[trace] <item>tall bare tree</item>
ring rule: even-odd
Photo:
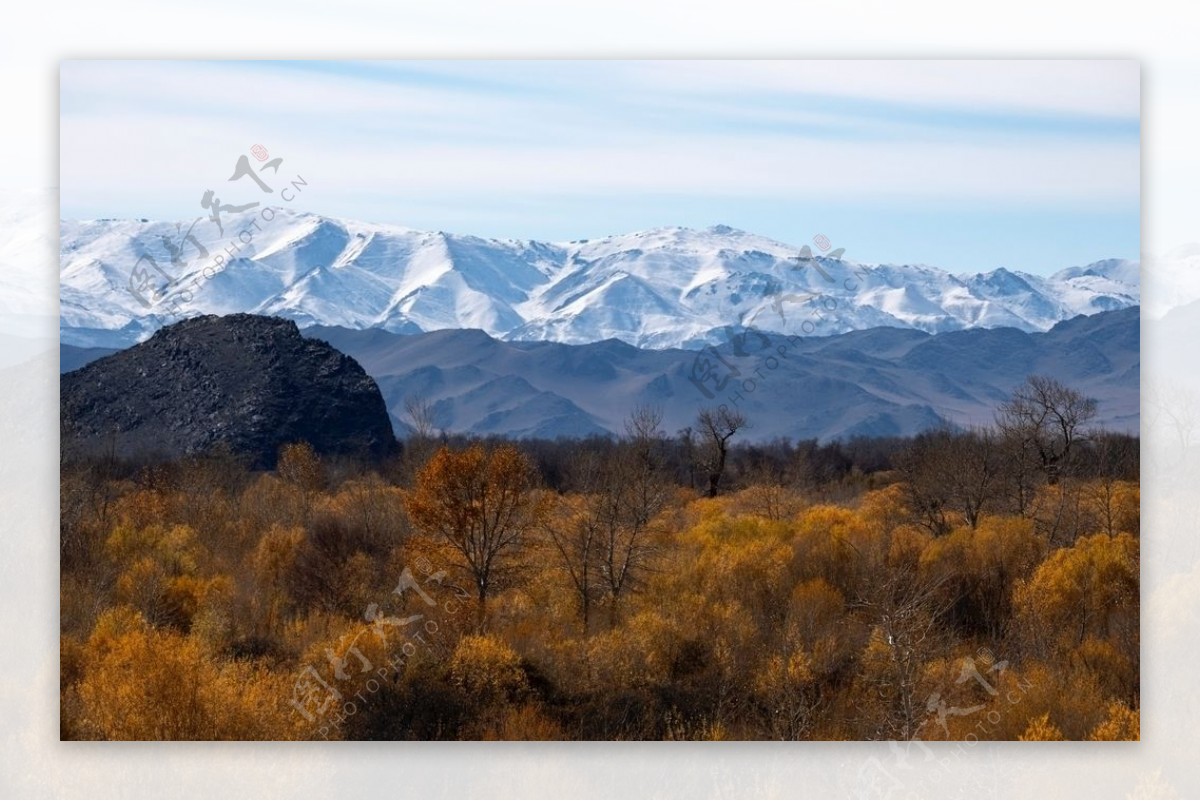
[[[618,464],[619,479],[628,485],[630,491],[626,503],[628,516],[639,526],[644,528],[665,503],[668,484],[665,474],[664,443],[664,433],[661,428],[663,413],[661,407],[639,404],[628,416],[625,423],[627,439],[622,448],[625,452]]]
[[[750,426],[743,412],[737,409],[730,409],[726,404],[714,408],[701,409],[697,417],[697,428],[701,437],[700,463],[708,482],[706,495],[711,498],[717,496],[726,465],[730,441],[737,432]]]
[[[615,624],[618,604],[622,597],[637,587],[658,550],[652,538],[651,523],[666,504],[670,486],[665,474],[663,452],[662,411],[656,407],[638,406],[626,420],[627,439],[622,441],[600,473],[593,511],[599,525],[600,541],[600,573],[607,588],[610,624]]]
[[[651,528],[653,520],[665,506],[671,490],[663,459],[662,412],[654,407],[637,407],[626,420],[627,436],[608,452],[584,454],[576,466],[576,479],[587,493],[579,504],[566,502],[545,527],[573,584],[586,631],[593,602],[601,596],[608,605],[610,625],[615,625],[619,602],[639,585],[657,551]]]
[[[592,606],[599,599],[605,588],[600,572],[601,552],[604,547],[601,521],[596,512],[597,503],[592,495],[577,497],[558,496],[555,510],[545,519],[543,528],[559,557],[562,566],[568,577],[577,600],[583,630],[585,634],[589,631]],[[575,481],[590,492],[601,486],[604,467],[603,458],[597,451],[585,451],[579,455],[574,465]]]
[[[417,437],[426,440],[432,439],[437,431],[433,404],[426,398],[416,395],[405,397],[404,404],[405,412],[409,423]]]
[[[1049,483],[1055,484],[1069,461],[1073,446],[1085,436],[1086,428],[1096,415],[1096,401],[1046,376],[1033,375],[1014,390],[1009,400],[1000,406],[996,417],[998,426],[1005,436],[1035,455]]]

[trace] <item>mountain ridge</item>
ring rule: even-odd
[[[776,437],[836,439],[857,435],[905,435],[941,425],[971,426],[990,423],[995,407],[1030,373],[1046,373],[1099,400],[1099,423],[1115,430],[1137,431],[1139,423],[1140,312],[1137,307],[1064,320],[1047,332],[1023,332],[1016,329],[978,329],[932,334],[914,329],[877,328],[824,337],[803,337],[768,334],[769,347],[751,330],[705,354],[683,349],[640,349],[615,339],[581,345],[497,339],[480,330],[447,330],[418,334],[317,326],[300,330],[304,337],[323,341],[353,358],[377,383],[396,433],[406,434],[405,400],[417,396],[431,402],[437,425],[452,432],[525,437],[572,437],[621,432],[625,414],[636,404],[661,405],[669,432],[692,423],[699,407],[734,402],[748,410],[755,427],[745,434],[752,441]],[[740,374],[719,393],[712,382],[692,382],[699,358],[716,358]],[[104,353],[62,345],[63,368]],[[736,382],[755,377],[757,369],[764,377],[735,401]]]
[[[1072,318],[1043,333],[1012,329],[979,329],[931,334],[912,329],[878,328],[824,337],[771,336],[768,348],[750,331],[745,342],[722,344],[713,352],[741,373],[735,381],[762,375],[750,392],[743,385],[738,405],[749,413],[753,426],[745,438],[759,442],[778,436],[827,440],[862,435],[909,435],[941,425],[964,426],[991,424],[995,408],[1031,373],[1045,373],[1099,400],[1098,423],[1114,430],[1137,432],[1139,421],[1140,313],[1137,307]],[[735,383],[709,397],[690,380],[701,353],[682,349],[638,349],[618,340],[580,345],[546,342],[498,340],[476,330],[407,335],[312,326],[303,335],[322,339],[354,357],[379,383],[398,433],[405,432],[404,400],[413,395],[431,402],[437,424],[449,431],[512,436],[578,436],[593,433],[621,433],[624,417],[636,404],[656,404],[664,409],[664,428],[670,432],[692,424],[699,407],[734,403]],[[533,391],[496,393],[487,387],[495,378],[517,376]],[[521,414],[528,423],[516,426],[488,414]]]
[[[63,341],[78,346],[123,347],[143,339],[168,321],[161,304],[147,309],[130,292],[131,270],[148,258],[164,270],[155,279],[171,293],[191,286],[194,298],[179,306],[183,316],[243,312],[286,317],[302,326],[323,325],[413,333],[477,327],[495,338],[582,344],[612,338],[643,348],[699,348],[725,340],[725,326],[749,325],[776,333],[831,334],[888,326],[936,332],[1009,326],[1028,331],[1044,331],[1065,318],[1138,305],[1137,262],[1113,259],[1068,268],[1048,277],[1002,268],[974,275],[958,275],[926,265],[865,264],[819,254],[725,225],[696,229],[670,227],[570,242],[483,238],[277,210],[269,224],[253,214],[227,215],[223,237],[197,223],[195,246],[178,237],[187,226],[144,220],[62,221],[60,329]],[[190,255],[208,252],[210,260],[192,259],[176,269],[170,262],[185,245]],[[226,265],[204,274],[213,254],[232,251]],[[243,244],[237,236],[252,220],[261,228]]]

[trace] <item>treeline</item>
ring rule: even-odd
[[[906,455],[917,446],[933,437],[955,441],[965,448],[973,447],[979,432],[950,428],[914,437],[854,437],[822,443],[815,439],[790,440],[783,437],[766,442],[732,443],[729,450],[728,489],[735,490],[766,482],[788,485],[836,498],[893,480]],[[1081,444],[1071,467],[1072,476],[1085,479],[1106,476],[1127,480],[1138,480],[1140,439],[1131,434],[1097,431]],[[570,468],[579,453],[610,454],[618,445],[614,438],[597,436],[575,440],[521,440],[516,445],[532,459],[548,488],[565,492],[580,490]],[[684,435],[664,439],[662,447],[665,467],[676,484],[698,490],[704,489],[703,477],[694,461],[695,439],[689,442]],[[436,442],[458,449],[477,441],[493,447],[505,442],[501,438],[436,437]]]
[[[272,472],[251,472],[226,452],[150,466],[102,459],[62,465],[62,735],[68,739],[291,739],[295,738],[602,739],[1136,739],[1139,702],[1137,439],[1093,430],[1094,403],[1049,379],[1033,377],[997,410],[996,425],[973,431],[935,431],[912,439],[738,444],[752,421],[727,408],[702,409],[692,429],[667,436],[653,407],[633,410],[623,437],[567,443],[459,439],[421,428],[399,457],[381,466],[322,458],[302,443],[286,446]]]

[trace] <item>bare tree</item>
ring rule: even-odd
[[[544,526],[571,581],[586,632],[594,602],[603,596],[608,606],[610,625],[615,625],[620,600],[639,586],[657,551],[651,523],[667,503],[671,485],[666,475],[660,410],[653,407],[637,407],[626,420],[627,436],[609,451],[583,453],[575,466],[576,480],[586,493],[579,501],[562,500],[558,513]]]
[[[617,605],[621,598],[639,585],[643,573],[649,568],[657,549],[652,539],[651,523],[668,501],[670,485],[665,474],[661,425],[662,413],[657,407],[638,406],[626,420],[627,439],[621,443],[599,474],[599,492],[594,495],[593,513],[599,525],[600,543],[600,572],[608,591],[610,625],[615,624]]]
[[[1084,435],[1086,427],[1096,415],[1096,401],[1048,377],[1033,375],[1013,391],[1009,400],[1000,406],[997,415],[997,423],[1004,435],[1036,455],[1040,468],[1045,474],[1049,483],[1056,484],[1064,467],[1068,464],[1072,448]]]
[[[857,598],[848,605],[873,628],[883,658],[869,684],[876,695],[883,718],[877,722],[881,728],[872,735],[881,739],[907,740],[915,736],[927,714],[926,701],[918,692],[922,672],[928,663],[944,655],[950,636],[946,618],[952,604],[943,599],[942,586],[947,580],[945,576],[918,578],[905,575],[903,571],[889,573],[885,571]]]
[[[890,559],[887,550],[859,549],[847,540],[838,540],[854,554],[858,576],[853,591],[847,596],[848,608],[872,630],[873,645],[871,663],[862,676],[865,683],[862,709],[871,713],[876,730],[871,733],[872,738],[906,740],[915,736],[927,714],[926,699],[918,692],[922,674],[930,662],[944,656],[951,639],[948,616],[956,601],[954,594],[945,592],[953,574],[947,569],[926,571],[911,563],[907,564]]]
[[[1131,437],[1105,433],[1094,437],[1089,444],[1089,450],[1094,461],[1091,466],[1094,474],[1092,480],[1084,484],[1080,489],[1085,498],[1089,500],[1098,517],[1098,522],[1104,532],[1110,536],[1115,536],[1120,532],[1118,519],[1120,488],[1123,480],[1137,476],[1138,442]],[[1132,476],[1123,475],[1133,465]]]
[[[604,542],[600,516],[596,514],[596,503],[590,495],[577,499],[560,496],[557,501],[558,509],[546,519],[543,528],[558,554],[577,598],[583,631],[585,635],[589,630],[592,606],[604,589],[601,575],[600,557]],[[603,460],[597,451],[582,452],[574,466],[579,485],[592,489],[602,486]]]
[[[639,404],[628,416],[625,423],[627,442],[623,443],[624,456],[618,460],[619,479],[628,485],[629,493],[626,502],[628,516],[640,526],[645,527],[665,503],[668,484],[665,474],[664,433],[661,428],[663,413],[661,407]]]
[[[993,501],[1002,470],[999,439],[993,430],[983,429],[962,435],[959,439],[962,446],[955,451],[950,462],[955,467],[953,484],[955,501],[965,520],[973,530],[977,527],[981,516]]]
[[[660,406],[647,404],[639,404],[633,409],[625,420],[625,432],[631,441],[644,446],[660,440],[664,436],[661,427],[664,412]]]
[[[404,403],[405,412],[410,426],[413,428],[415,436],[423,440],[429,440],[433,438],[437,429],[433,404],[427,399],[421,396],[413,395],[405,398]]]
[[[1001,473],[1001,454],[997,436],[990,430],[958,433],[942,429],[918,435],[897,459],[897,467],[903,477],[908,501],[920,524],[937,537],[949,533],[955,522],[955,514],[973,529],[977,527],[980,517],[993,501]]]
[[[430,460],[438,448],[437,436],[439,432],[435,422],[434,404],[422,395],[408,395],[404,400],[405,417],[412,431],[403,444],[403,459],[401,463],[401,476],[403,483],[410,484],[415,478],[417,474]]]
[[[676,437],[683,464],[683,468],[686,472],[687,486],[694,491],[696,487],[696,473],[697,463],[695,430],[690,426],[685,426],[677,432]]]
[[[1039,458],[1032,442],[1026,439],[1021,431],[1016,429],[1008,430],[1000,429],[998,433],[998,447],[1002,457],[1002,470],[1000,478],[1000,496],[1007,499],[1008,510],[1022,516],[1026,516],[1031,513],[1037,491],[1043,475]]]
[[[707,477],[708,485],[706,495],[711,498],[718,494],[720,483],[725,470],[730,440],[739,430],[749,427],[748,420],[742,411],[722,405],[715,409],[705,408],[700,411],[697,418],[697,427],[702,440],[700,454],[700,465]]]

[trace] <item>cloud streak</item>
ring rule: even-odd
[[[611,217],[611,209],[635,196],[687,197],[691,219],[671,219],[669,204],[648,205],[643,227],[726,220],[730,207],[746,201],[922,204],[959,203],[982,209],[1031,206],[1074,211],[1127,209],[1136,218],[1139,182],[1138,67],[1132,62],[881,62],[859,61],[467,62],[66,62],[61,71],[62,208],[64,216],[192,216],[202,191],[225,182],[236,156],[260,141],[319,186],[320,211],[378,218],[389,209],[462,202],[455,219],[502,217],[512,223],[512,236],[554,238],[592,234],[585,219]],[[582,218],[574,232],[534,211],[554,197],[570,198]],[[363,198],[384,198],[373,216]],[[513,209],[530,208],[524,221]]]

